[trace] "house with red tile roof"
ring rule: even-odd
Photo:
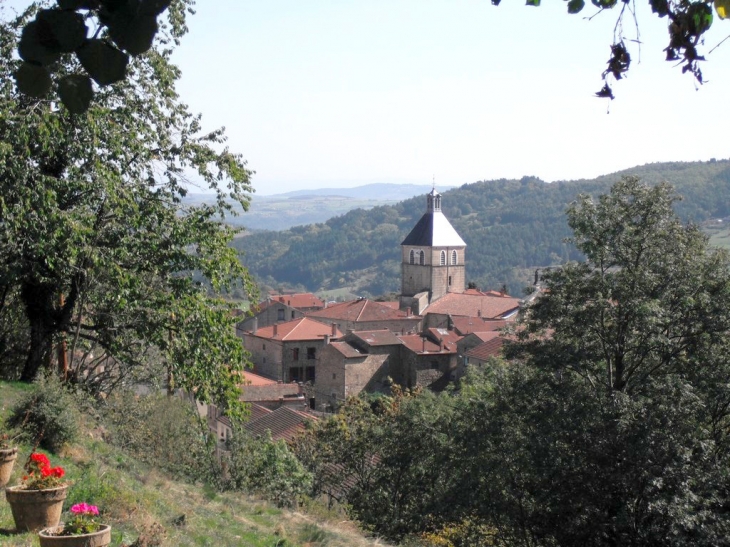
[[[362,298],[356,300],[332,304],[323,309],[307,313],[308,317],[331,324],[336,324],[342,332],[389,329],[394,332],[408,333],[420,331],[422,317],[414,314],[408,308],[401,310],[385,303]]]
[[[252,315],[239,322],[236,327],[238,332],[251,332],[263,327],[269,326],[274,324],[304,317],[307,312],[313,311],[324,308],[325,304],[321,299],[312,293],[298,293],[286,295],[271,294],[264,300],[252,307],[250,311]]]
[[[317,407],[335,407],[349,396],[355,396],[364,391],[368,393],[385,391],[389,389],[389,361],[392,357],[388,352],[376,353],[369,353],[345,341],[340,341],[331,343],[323,349],[316,380],[314,386]]]
[[[424,329],[435,327],[448,328],[454,317],[467,317],[494,320],[511,321],[515,320],[520,309],[521,300],[501,293],[491,294],[473,290],[469,290],[462,293],[450,293],[445,295],[437,301],[429,306],[424,321]]]
[[[390,370],[392,381],[406,388],[427,387],[438,390],[443,389],[451,379],[452,372],[456,370],[457,360],[457,350],[456,343],[446,339],[441,339],[438,343],[431,340],[426,336],[416,335],[398,335],[402,343],[399,360],[391,363]]]
[[[332,341],[342,337],[342,332],[334,325],[329,325],[307,317],[259,328],[255,331],[238,333],[243,339],[244,346],[250,353],[255,372],[270,379],[286,382],[306,382],[315,380],[317,363],[321,350]]]

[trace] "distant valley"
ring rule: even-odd
[[[291,227],[325,222],[331,218],[341,215],[355,209],[367,210],[377,206],[393,204],[430,191],[431,185],[377,183],[350,188],[328,188],[294,191],[280,194],[264,196],[254,193],[249,211],[242,213],[240,206],[235,207],[239,216],[231,216],[226,219],[229,224],[244,227],[248,230],[285,230]],[[190,193],[186,198],[187,204],[204,203],[214,200],[211,194]],[[453,187],[439,187],[440,192]]]

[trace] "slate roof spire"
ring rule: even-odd
[[[433,247],[466,247],[465,243],[441,211],[441,194],[437,192],[435,186],[427,196],[427,211],[421,218],[401,244],[402,245]]]

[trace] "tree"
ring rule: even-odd
[[[695,225],[683,225],[671,208],[678,198],[667,183],[651,187],[642,184],[637,177],[625,177],[597,202],[583,194],[568,209],[568,223],[574,233],[572,241],[587,258],[584,262],[567,264],[543,275],[547,291],[545,298],[537,299],[526,318],[523,338],[551,330],[551,336],[535,337],[515,349],[530,355],[533,363],[578,374],[595,387],[630,393],[639,390],[651,376],[670,374],[691,375],[711,368],[707,360],[716,358],[716,349],[725,345],[730,327],[730,285],[729,260],[726,252],[708,249],[707,238]]]
[[[523,544],[598,545],[716,545],[724,542],[728,532],[727,493],[729,402],[730,260],[726,252],[709,249],[706,238],[695,225],[681,225],[671,207],[678,198],[667,183],[648,188],[635,177],[625,177],[597,202],[583,195],[568,208],[568,221],[574,232],[573,242],[587,256],[585,262],[569,264],[544,274],[545,293],[527,310],[517,342],[509,347],[508,356],[518,359],[513,371],[503,376],[488,405],[489,423],[474,422],[461,437],[476,439],[490,457],[472,460],[471,475],[490,472],[492,500],[480,502],[487,518],[509,522],[507,529],[521,532]],[[501,453],[510,457],[510,467],[501,468],[491,459]]]
[[[59,106],[55,94],[41,100],[17,93],[11,77],[21,63],[13,55],[32,9],[19,18],[0,25],[0,137],[0,269],[1,319],[9,307],[22,308],[29,338],[20,379],[32,380],[40,369],[51,365],[53,344],[65,342],[72,357],[71,376],[86,383],[106,382],[96,389],[107,388],[154,362],[167,370],[170,384],[193,391],[200,400],[215,399],[223,405],[236,401],[236,371],[244,365],[244,351],[232,328],[231,308],[214,294],[216,290],[239,287],[249,294],[254,290],[253,282],[228,244],[234,232],[220,222],[231,210],[228,198],[247,208],[250,174],[240,156],[225,149],[222,129],[203,134],[199,116],[192,115],[174,90],[179,70],[170,63],[170,39],[185,32],[182,22],[170,16],[170,31],[157,33],[156,47],[130,61],[125,80],[100,89],[93,104],[85,114],[74,114]],[[188,176],[192,173],[218,197],[214,205],[188,205],[184,201]],[[56,69],[61,78],[80,69],[74,57],[61,53]],[[82,371],[83,357],[95,365],[92,371]]]

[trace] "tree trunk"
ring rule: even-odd
[[[30,345],[23,371],[21,375],[21,381],[30,382],[34,380],[41,368],[50,368],[52,355],[52,344],[56,326],[54,304],[54,291],[52,286],[27,282],[22,286],[21,295],[30,329]]]

